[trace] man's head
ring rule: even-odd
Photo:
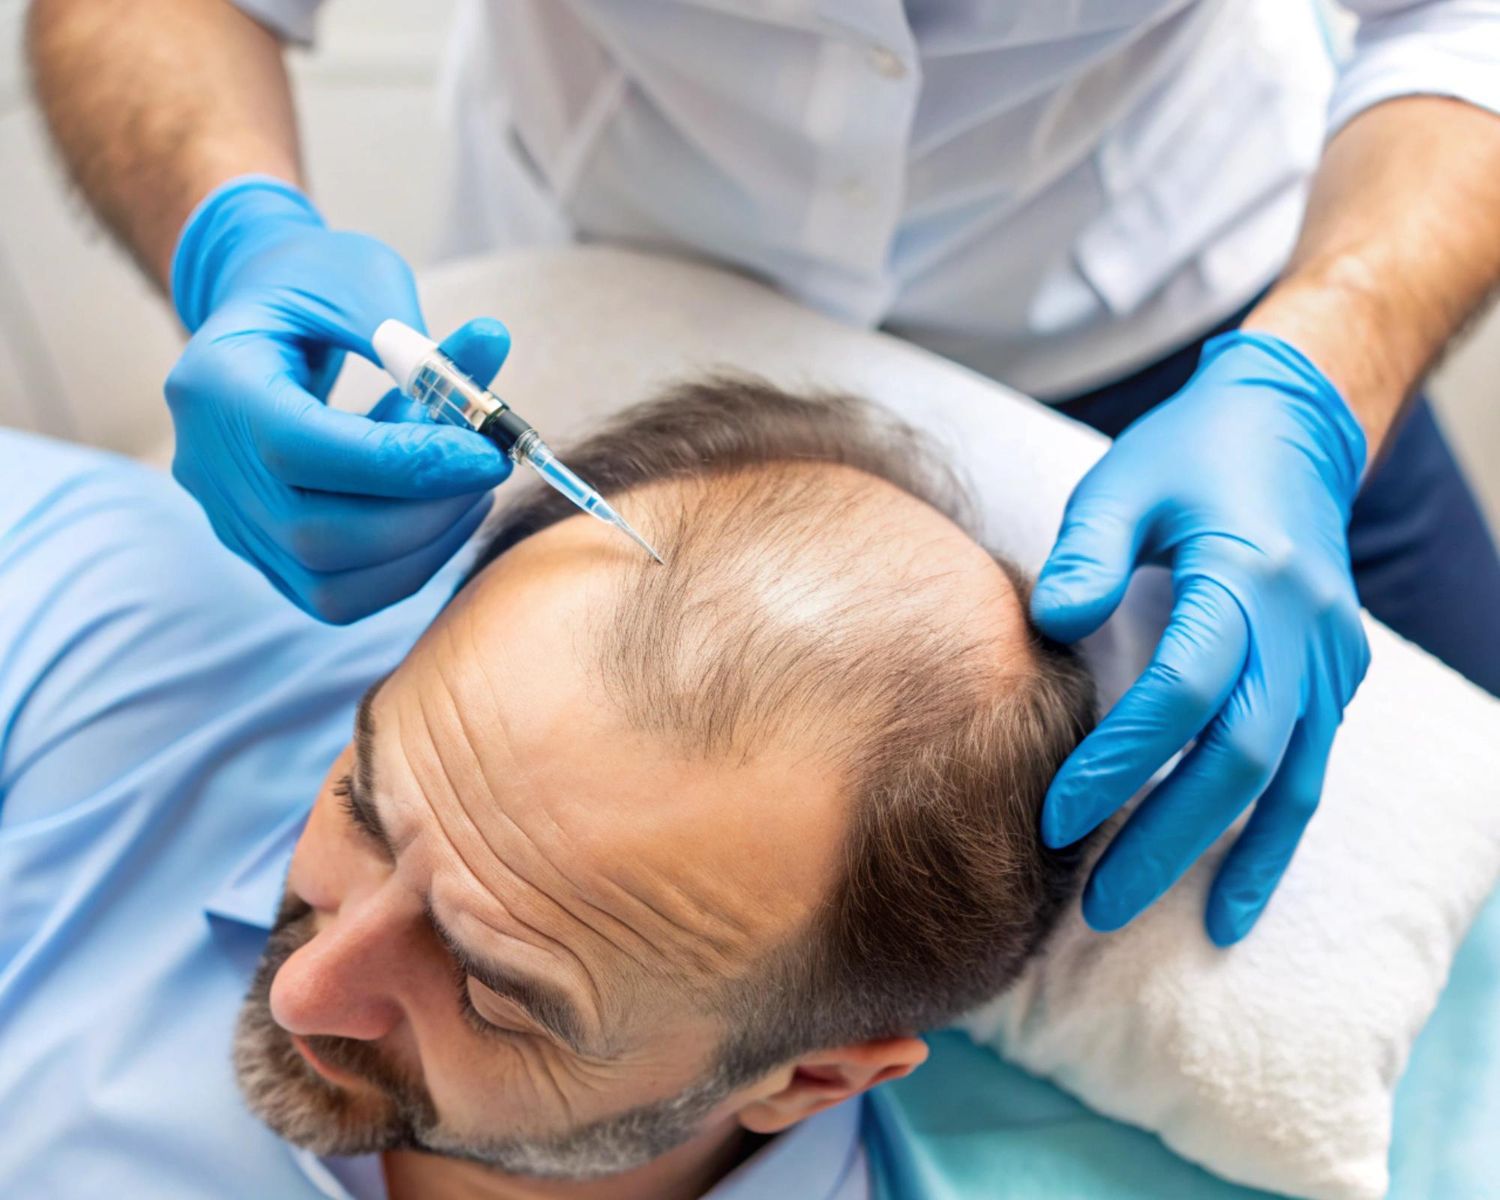
[[[659,567],[623,537],[540,491],[509,510],[471,578],[395,672],[365,698],[355,741],[332,767],[293,859],[281,916],[242,1015],[235,1060],[251,1105],[283,1135],[325,1153],[416,1147],[527,1173],[577,1177],[620,1171],[735,1125],[770,1133],[921,1062],[920,1033],[1006,987],[1045,935],[1074,886],[1076,856],[1046,851],[1036,830],[1046,783],[1092,721],[1092,688],[1079,662],[1029,627],[1022,579],[963,531],[960,489],[909,431],[850,398],[797,399],[751,380],[708,380],[633,411],[567,456],[664,554]]]

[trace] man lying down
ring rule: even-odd
[[[1048,780],[1093,721],[1093,688],[1078,659],[1028,626],[1024,578],[965,534],[960,489],[907,431],[850,398],[799,399],[749,380],[715,378],[633,410],[568,456],[663,553],[665,567],[549,492],[509,506],[473,573],[396,668],[363,694],[353,736],[329,769],[291,854],[274,924],[256,965],[242,958],[244,998],[233,1032],[233,1072],[248,1109],[290,1146],[308,1185],[300,1194],[259,1158],[217,1195],[855,1198],[869,1193],[857,1096],[920,1065],[925,1031],[1008,986],[1073,895],[1078,856],[1045,850],[1036,829]],[[144,1184],[180,1178],[203,1130],[252,1120],[212,1085],[229,1045],[177,1045],[171,1073],[156,1080],[157,1138],[136,1138],[127,1170]],[[107,1102],[109,1067],[93,1064],[71,1116],[30,1123],[13,1075],[0,1098],[15,1142],[34,1154],[100,1154],[135,1117]],[[34,912],[8,957],[36,956],[58,923]],[[0,1192],[40,1178],[76,1184],[12,1160]],[[101,980],[92,1022],[129,1020]],[[361,628],[316,631],[350,653]],[[20,1005],[20,1030],[44,1017]]]

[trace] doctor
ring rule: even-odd
[[[1139,562],[1171,566],[1177,605],[1153,664],[1056,777],[1043,834],[1063,845],[1102,822],[1189,740],[1197,746],[1112,840],[1083,897],[1089,922],[1112,930],[1150,904],[1251,804],[1251,818],[1216,876],[1206,926],[1220,945],[1242,938],[1262,911],[1317,803],[1334,730],[1367,665],[1359,604],[1491,690],[1500,692],[1500,560],[1423,400],[1412,400],[1425,372],[1500,278],[1500,4],[1490,0],[1360,0],[1355,54],[1335,79],[1313,0],[496,0],[463,8],[452,94],[461,155],[449,232],[453,252],[535,240],[608,239],[697,254],[753,271],[803,301],[856,322],[884,326],[1050,401],[1120,438],[1078,488],[1033,600],[1038,622],[1060,640],[1080,638],[1107,619]],[[388,315],[422,325],[410,269],[377,240],[329,229],[305,192],[282,46],[311,38],[315,0],[35,0],[28,34],[37,90],[63,157],[92,206],[170,296],[193,338],[166,384],[177,432],[176,476],[201,502],[220,537],[298,604],[330,621],[350,621],[414,592],[476,528],[509,464],[460,431],[410,424],[393,398],[366,420],[322,405],[345,352],[371,355],[370,333]],[[475,367],[497,370],[507,345],[497,330]]]

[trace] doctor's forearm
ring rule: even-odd
[[[1372,461],[1408,397],[1439,354],[1500,281],[1500,117],[1459,101],[1418,95],[1385,102],[1357,116],[1330,141],[1317,174],[1300,238],[1281,280],[1249,316],[1244,327],[1274,333],[1301,349],[1336,385],[1365,428]]]
[[[279,41],[224,0],[34,0],[28,17],[28,51],[37,98],[70,173],[97,214],[159,285],[166,286],[178,233],[195,203],[220,182],[247,172],[261,172],[300,183],[295,117]]]

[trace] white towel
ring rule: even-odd
[[[1288,1194],[1331,1200],[1374,1200],[1386,1193],[1394,1089],[1415,1038],[1435,1004],[1460,941],[1500,873],[1500,704],[1377,623],[1367,620],[1373,666],[1347,714],[1330,762],[1323,799],[1274,898],[1251,936],[1228,952],[1215,949],[1202,934],[1202,909],[1223,842],[1143,918],[1112,936],[1092,933],[1075,911],[1019,986],[968,1021],[970,1033],[1029,1070],[1052,1078],[1102,1112],[1158,1132],[1172,1149],[1230,1179]]]

